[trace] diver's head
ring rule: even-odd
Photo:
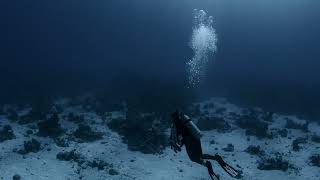
[[[183,113],[179,110],[178,109],[173,113],[171,114],[172,120],[172,121],[176,123],[176,125],[178,125],[182,123],[182,121]]]
[[[172,112],[171,117],[174,119],[179,119],[180,118],[180,114],[181,114],[179,110],[178,109],[173,113]]]

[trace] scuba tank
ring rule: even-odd
[[[189,131],[192,135],[194,137],[198,139],[200,139],[202,136],[202,134],[200,130],[193,122],[190,118],[189,116],[185,115],[184,114],[181,118],[183,124]]]

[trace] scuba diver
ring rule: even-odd
[[[211,162],[208,160],[213,160],[217,161],[222,168],[232,177],[237,179],[241,178],[241,173],[232,167],[224,161],[220,155],[215,155],[203,154],[200,140],[201,136],[201,132],[195,124],[191,120],[188,116],[183,114],[177,110],[177,111],[172,114],[173,121],[172,123],[170,139],[171,148],[176,152],[181,151],[181,146],[185,145],[187,153],[191,161],[192,161],[207,167],[210,176],[212,180],[219,180],[219,177],[213,170]]]

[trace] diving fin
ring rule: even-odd
[[[228,164],[224,162],[223,163],[219,163],[220,165],[224,170],[225,171],[232,177],[238,179],[242,178],[242,172],[237,170]]]
[[[220,180],[219,176],[218,175],[214,173],[212,166],[212,164],[208,161],[206,161],[206,164],[205,164],[208,170],[208,172],[212,180]]]
[[[228,164],[223,160],[221,156],[217,155],[215,156],[217,161],[219,164],[231,177],[236,178],[238,179],[242,177],[241,172],[237,170]]]

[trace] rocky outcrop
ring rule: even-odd
[[[320,154],[316,154],[311,156],[310,155],[309,159],[312,166],[315,166],[320,167]]]
[[[75,137],[81,142],[92,142],[98,140],[103,139],[103,137],[104,133],[98,132],[93,131],[90,126],[82,124],[81,123],[78,127],[78,129],[73,133],[74,137]]]
[[[161,121],[157,121],[157,117],[153,114],[147,114],[143,115],[138,113],[128,112],[126,119],[121,120],[117,119],[113,119],[112,121],[108,123],[109,128],[118,133],[122,136],[123,142],[127,144],[129,150],[134,151],[139,151],[143,153],[150,154],[158,154],[162,152],[168,145],[168,137],[164,132],[167,126],[160,123],[156,123]]]
[[[88,160],[74,149],[75,150],[63,152],[59,152],[56,156],[57,159],[63,161],[71,161],[76,163],[83,168],[88,168],[88,167],[92,168],[96,168],[99,170],[109,170],[109,174],[111,169],[111,175],[115,175],[119,174],[117,170],[113,169],[113,164],[111,164],[100,159]]]
[[[296,138],[294,141],[293,139],[292,146],[292,150],[295,151],[299,151],[301,149],[300,144],[303,144],[307,143],[307,139],[309,138],[305,137],[299,137],[300,138]]]
[[[104,161],[96,159],[92,161],[90,161],[87,163],[89,167],[93,168],[97,168],[99,170],[105,170],[113,167],[113,165]]]
[[[7,117],[6,115],[7,119],[8,119],[13,122],[18,121],[19,120],[19,116],[17,112],[14,108],[9,108],[7,111]]]
[[[304,132],[309,132],[308,126],[309,124],[308,122],[302,123],[301,124],[294,121],[290,119],[287,119],[286,124],[286,128],[291,129],[298,129]]]
[[[271,136],[268,132],[268,123],[262,121],[254,117],[246,115],[242,116],[237,120],[237,125],[241,128],[246,130],[246,135],[251,136],[255,136],[259,138],[270,138]]]
[[[11,178],[14,180],[21,180],[21,176],[17,174],[16,174]]]
[[[69,141],[67,137],[58,137],[54,139],[54,141],[58,147],[69,147]]]
[[[261,148],[260,146],[256,146],[250,145],[251,146],[247,146],[249,147],[244,151],[250,154],[251,155],[255,155],[260,156],[265,155],[265,153]]]
[[[71,150],[73,151],[65,152],[59,152],[56,156],[57,159],[63,161],[72,161],[80,163],[78,162],[84,162],[83,158],[80,153],[77,153],[76,150]]]
[[[320,136],[315,134],[313,136],[312,134],[311,141],[312,141],[316,143],[320,143]]]
[[[68,121],[78,123],[83,123],[84,121],[84,116],[82,115],[77,115],[71,112],[71,113],[68,114],[67,119]]]
[[[47,137],[56,137],[62,134],[63,133],[63,129],[61,127],[59,123],[59,117],[57,113],[54,113],[51,117],[46,120],[42,121],[37,124],[39,130],[37,134],[38,136]]]
[[[29,141],[24,141],[24,148],[19,150],[18,153],[23,155],[26,154],[30,153],[31,152],[36,153],[41,150],[41,143],[35,139],[33,139]]]
[[[200,130],[205,131],[215,130],[215,129],[219,131],[220,132],[225,132],[231,129],[231,125],[222,118],[218,117],[202,117],[198,119],[197,125],[198,126]]]
[[[228,144],[227,147],[221,149],[224,151],[227,152],[234,152],[234,145],[232,144]]]
[[[280,131],[279,129],[277,133],[282,137],[283,137],[283,138],[288,136],[288,130],[286,129],[280,129]]]
[[[0,143],[5,141],[8,140],[15,139],[16,137],[11,126],[9,125],[5,125],[0,131]]]
[[[281,155],[277,155],[276,157],[263,158],[258,161],[258,166],[256,167],[260,170],[274,170],[287,171],[289,168],[289,163],[288,161],[283,159]]]

